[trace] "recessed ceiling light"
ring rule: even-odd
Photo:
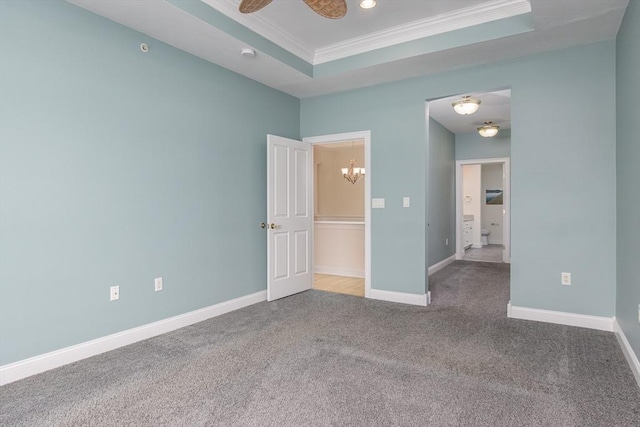
[[[376,1],[374,0],[362,0],[360,3],[360,7],[364,9],[369,9],[374,7],[375,5],[376,7]]]

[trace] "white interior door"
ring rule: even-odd
[[[267,300],[271,301],[291,295],[311,288],[313,278],[311,262],[312,258],[312,236],[313,216],[311,199],[312,195],[311,170],[312,165],[311,144],[272,135],[267,135],[267,172],[268,265]]]

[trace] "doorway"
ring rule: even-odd
[[[456,259],[471,261],[510,263],[510,158],[505,158],[456,161],[456,228],[457,232]]]
[[[312,264],[314,268],[313,289],[369,297],[371,286],[370,249],[370,184],[371,180],[370,151],[370,131],[363,131],[306,138],[302,141],[312,144],[313,168],[313,196],[312,200],[314,216]],[[355,160],[354,169],[363,168],[365,173],[353,184],[342,175],[349,170],[350,160]]]
[[[511,130],[511,89],[499,88],[491,91],[464,93],[426,100],[428,164],[428,272],[436,281],[454,275],[461,268],[483,268],[504,271],[510,271],[510,182]],[[467,201],[477,203],[477,213],[464,212],[466,192],[462,190],[463,172],[462,166],[474,167],[478,177],[475,191]],[[434,287],[433,301],[445,300],[468,285],[467,291],[476,292],[477,279],[470,276],[460,283],[460,288]],[[481,178],[484,164],[487,172],[493,173],[493,179],[483,186]],[[495,263],[470,266],[467,260],[486,261],[490,258]],[[497,218],[487,214],[487,198],[491,199],[488,207]]]

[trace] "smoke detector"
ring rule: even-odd
[[[241,55],[248,58],[252,58],[255,57],[256,53],[255,50],[254,50],[250,48],[243,48],[241,51]]]

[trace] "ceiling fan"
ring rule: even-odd
[[[304,0],[305,3],[315,12],[324,17],[332,19],[338,19],[343,17],[347,12],[346,0]],[[269,4],[273,0],[242,0],[242,1],[239,7],[239,11],[246,14],[256,12]]]

